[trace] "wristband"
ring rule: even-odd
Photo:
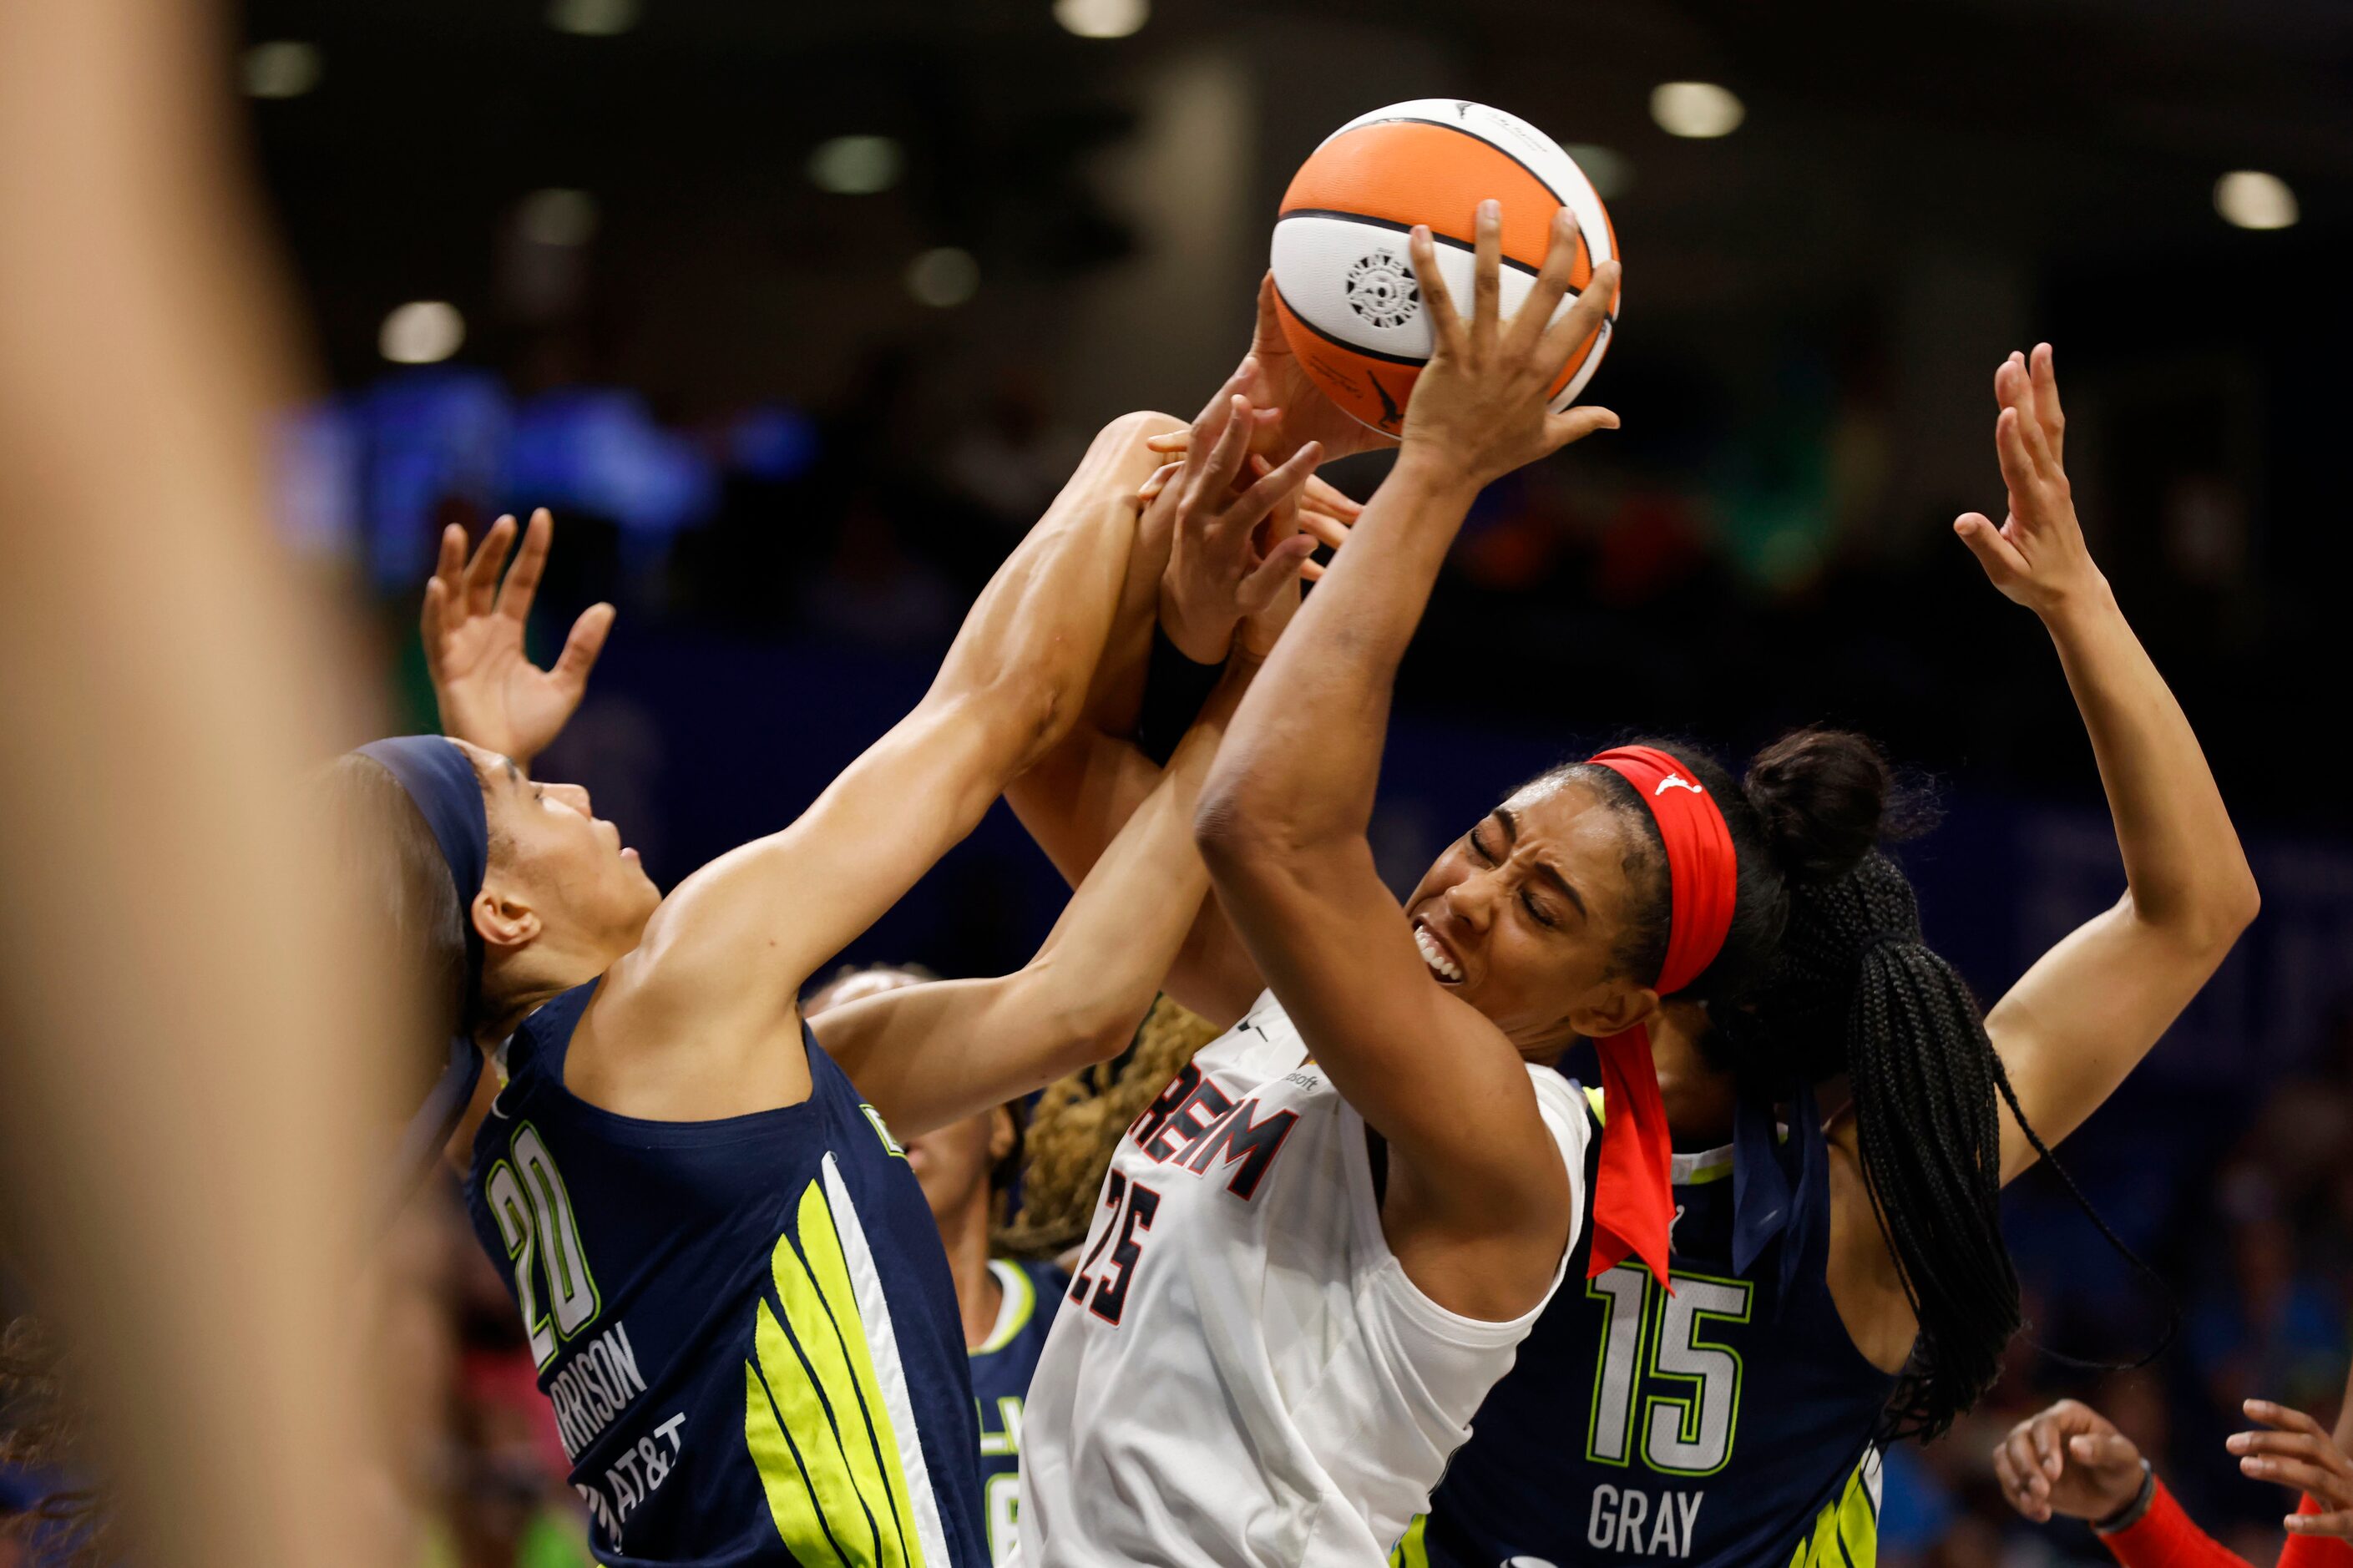
[[[2090,1527],[2094,1533],[2105,1536],[2123,1531],[2140,1522],[2149,1510],[2155,1499],[2156,1479],[2148,1460],[2145,1457],[2141,1461],[2143,1475],[2141,1482],[2133,1499],[2118,1510],[2105,1518],[2091,1521]]]
[[[1190,659],[1169,639],[1164,628],[1155,622],[1135,736],[1136,745],[1157,765],[1165,766],[1216,687],[1223,672],[1223,663],[1200,664]]]

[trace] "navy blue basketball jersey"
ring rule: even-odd
[[[888,1130],[804,1027],[812,1092],[801,1104],[702,1123],[653,1122],[605,1112],[570,1094],[562,1079],[570,1038],[595,984],[561,995],[529,1019],[509,1045],[507,1081],[478,1133],[466,1199],[478,1238],[506,1271],[591,1522],[591,1549],[604,1564],[793,1564],[807,1568],[987,1568],[975,1408],[953,1281],[922,1191]]]
[[[1675,1564],[1702,1568],[1870,1568],[1874,1562],[1880,1469],[1871,1434],[1896,1380],[1862,1358],[1840,1319],[1827,1282],[1828,1183],[1814,1184],[1790,1299],[1783,1302],[1776,1251],[1739,1276],[1733,1261],[1733,1150],[1674,1156],[1670,1295],[1640,1266],[1621,1265],[1585,1280],[1581,1260],[1521,1347],[1515,1365],[1490,1394],[1425,1515],[1410,1528],[1391,1559],[1402,1568],[1472,1568]]]
[[[1050,1264],[994,1259],[989,1266],[1003,1292],[998,1316],[987,1341],[968,1352],[971,1377],[979,1409],[981,1471],[987,1531],[994,1562],[1004,1564],[1012,1553],[1018,1509],[1019,1451],[1025,1398],[1070,1278],[1066,1272]]]

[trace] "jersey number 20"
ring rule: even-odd
[[[573,1209],[562,1178],[536,1130],[528,1121],[517,1128],[511,1143],[512,1163],[503,1159],[493,1164],[482,1189],[501,1233],[513,1268],[520,1308],[537,1366],[544,1367],[558,1349],[558,1336],[569,1340],[598,1315],[599,1299],[583,1253]],[[547,1300],[543,1309],[538,1288],[540,1279],[545,1279]]]
[[[1587,1281],[1586,1295],[1608,1305],[1597,1364],[1586,1457],[1596,1462],[1626,1467],[1639,1438],[1643,1464],[1655,1472],[1686,1476],[1712,1475],[1728,1462],[1736,1436],[1741,1378],[1741,1358],[1732,1347],[1704,1337],[1711,1322],[1746,1323],[1750,1318],[1752,1287],[1746,1281],[1676,1272],[1672,1295],[1658,1286],[1647,1269],[1620,1264]]]

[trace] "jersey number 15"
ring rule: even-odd
[[[1608,1304],[1597,1363],[1586,1457],[1593,1462],[1629,1466],[1638,1437],[1645,1468],[1666,1475],[1705,1476],[1722,1469],[1730,1457],[1736,1433],[1742,1367],[1736,1350],[1704,1336],[1713,1322],[1746,1323],[1750,1318],[1752,1288],[1746,1281],[1676,1272],[1672,1296],[1645,1269],[1621,1264],[1586,1282],[1586,1297]]]

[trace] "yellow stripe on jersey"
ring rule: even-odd
[[[907,1482],[898,1470],[895,1446],[890,1447],[890,1478],[886,1482],[878,1444],[871,1439],[882,1408],[870,1375],[860,1381],[854,1373],[843,1341],[855,1336],[862,1362],[864,1337],[853,1308],[845,1322],[830,1317],[810,1274],[790,1247],[780,1241],[772,1257],[772,1272],[788,1320],[835,1418],[828,1429],[821,1408],[812,1412],[820,1430],[839,1429],[848,1473],[881,1539],[871,1559],[891,1568],[923,1556],[909,1527],[902,1534],[897,1521]],[[802,1244],[815,1262],[823,1246],[815,1230],[829,1240],[834,1235],[821,1194],[813,1181],[804,1196],[800,1222]]]
[[[1799,1544],[1788,1568],[1875,1568],[1880,1462],[1876,1449],[1870,1449],[1858,1463],[1840,1498],[1820,1510],[1811,1534]]]
[[[1416,1514],[1388,1558],[1392,1568],[1429,1568],[1428,1552],[1424,1539],[1428,1514]]]
[[[834,1547],[824,1524],[811,1481],[793,1450],[765,1382],[752,1363],[746,1363],[746,1436],[748,1447],[782,1540],[796,1561],[811,1568],[849,1568]],[[793,1355],[787,1345],[783,1354]]]
[[[834,1542],[850,1564],[896,1564],[900,1560],[890,1540],[878,1543],[874,1521],[891,1518],[887,1501],[880,1508],[860,1472],[861,1454],[871,1470],[871,1447],[859,1434],[864,1418],[854,1404],[844,1405],[829,1381],[823,1398],[791,1341],[764,1301],[758,1304],[755,1341],[760,1370],[783,1428],[799,1457],[818,1511]],[[817,1333],[797,1336],[814,1360],[822,1363],[822,1340],[832,1332],[820,1317]],[[828,1405],[835,1411],[848,1410],[849,1417],[839,1435]]]
[[[754,1344],[757,1364],[747,1363],[746,1440],[783,1541],[800,1562],[849,1568],[925,1568],[924,1552],[916,1530],[896,1433],[886,1410],[837,1227],[819,1183],[811,1181],[801,1196],[795,1236],[780,1237],[772,1254],[772,1271],[784,1314],[781,1324],[764,1300],[758,1304]]]

